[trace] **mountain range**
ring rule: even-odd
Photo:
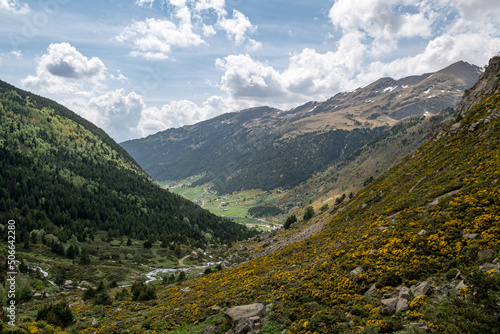
[[[366,333],[397,333],[401,334],[435,332],[452,333],[500,333],[500,277],[499,273],[500,229],[500,57],[494,57],[475,85],[466,91],[454,117],[431,136],[423,145],[350,198],[346,198],[321,215],[294,223],[289,229],[263,234],[234,246],[223,265],[225,270],[183,283],[162,288],[157,302],[148,304],[117,302],[110,317],[102,320],[88,330],[111,331],[120,323],[124,328],[135,328],[146,321],[148,330],[199,333],[253,332],[257,329],[264,333]]]
[[[197,175],[204,175],[194,185],[213,181],[214,189],[221,193],[229,193],[246,189],[290,189],[297,186],[336,161],[352,154],[365,145],[375,140],[391,127],[411,119],[436,115],[446,108],[454,107],[460,99],[464,90],[472,86],[482,71],[479,67],[463,62],[458,62],[436,72],[399,79],[383,78],[367,86],[348,93],[340,93],[323,102],[309,102],[296,108],[284,111],[268,107],[259,107],[225,114],[197,124],[163,131],[145,138],[128,141],[120,144],[156,181],[177,181]]]

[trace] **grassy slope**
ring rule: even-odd
[[[488,123],[480,123],[475,131],[469,132],[471,125],[493,112],[500,114],[500,92],[484,99],[470,110],[462,121],[459,133],[447,132],[436,141],[430,141],[361,191],[356,197],[331,213],[330,220],[323,232],[271,254],[245,263],[235,268],[194,280],[179,286],[171,286],[160,291],[160,298],[155,302],[140,304],[127,302],[114,305],[119,311],[105,313],[107,317],[94,327],[109,330],[116,321],[123,319],[130,330],[139,329],[141,321],[148,317],[153,321],[151,327],[158,331],[174,328],[182,324],[211,320],[210,308],[215,305],[225,307],[255,302],[273,303],[273,321],[282,325],[292,333],[332,333],[374,327],[391,331],[395,321],[427,323],[440,328],[452,328],[455,316],[440,312],[439,305],[447,305],[451,313],[454,307],[434,298],[409,301],[411,309],[394,318],[381,316],[379,310],[381,294],[392,291],[400,284],[408,286],[432,277],[437,284],[448,284],[446,272],[457,267],[464,272],[482,262],[477,257],[477,250],[490,249],[499,250],[500,222],[500,130],[497,118]],[[492,328],[482,327],[481,319],[476,319],[475,332],[482,331],[498,332],[498,322],[493,322]],[[374,283],[378,283],[377,292],[370,298],[363,293]],[[365,270],[355,280],[349,273],[360,265]],[[79,304],[75,306],[82,313],[89,308],[86,304]],[[478,233],[476,240],[465,237],[466,233]],[[474,310],[486,307],[479,300]],[[498,285],[491,285],[492,290],[498,294]],[[455,326],[467,326],[469,319]],[[187,286],[191,289],[187,292],[182,290]],[[485,282],[491,274],[485,274]]]

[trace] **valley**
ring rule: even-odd
[[[261,189],[240,188],[225,194],[236,174],[220,184],[224,177],[211,178],[209,170],[183,178],[155,183],[125,151],[94,127],[61,106],[3,83],[0,87],[0,140],[2,152],[1,217],[20,221],[16,244],[19,272],[15,280],[18,323],[13,327],[0,322],[2,330],[11,333],[157,333],[232,333],[246,326],[242,333],[387,333],[409,334],[433,332],[458,333],[495,333],[499,329],[500,257],[500,193],[499,184],[500,58],[496,56],[454,110],[450,107],[434,115],[416,116],[391,126],[349,130],[304,133],[265,144],[276,149],[258,152],[250,159],[244,149],[240,153],[266,172],[262,180],[270,178],[268,163],[277,162],[276,173],[287,166],[293,171]],[[5,271],[9,247],[0,243],[0,270]],[[311,163],[331,145],[334,160]],[[294,153],[303,160],[278,155],[284,148],[300,146]],[[315,171],[290,183],[287,178],[302,172],[305,165]],[[256,311],[237,320],[235,313],[242,309]],[[10,300],[1,284],[0,299],[4,304]],[[237,176],[250,183],[249,168]],[[0,223],[2,238],[7,236],[9,226]]]

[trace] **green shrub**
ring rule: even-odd
[[[156,297],[156,290],[154,286],[150,286],[146,285],[143,281],[138,281],[133,284],[130,289],[131,290],[132,298],[133,301],[145,301],[149,300],[157,298]]]
[[[46,321],[46,322],[57,326],[64,327],[68,325],[73,320],[73,316],[71,310],[66,302],[59,302],[61,303],[46,305],[39,310],[36,319],[37,321],[42,320]]]

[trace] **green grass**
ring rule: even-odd
[[[282,197],[282,194],[259,191],[244,191],[226,195],[219,195],[210,190],[211,186],[210,184],[202,186],[190,187],[191,182],[187,179],[180,182],[174,187],[170,188],[171,192],[178,194],[190,200],[195,202],[211,212],[218,215],[228,217],[241,224],[249,226],[256,226],[265,231],[281,224],[281,217],[277,218],[273,217],[271,221],[273,225],[268,224],[269,218],[258,219],[250,216],[248,210],[253,207],[258,206],[275,206]]]

